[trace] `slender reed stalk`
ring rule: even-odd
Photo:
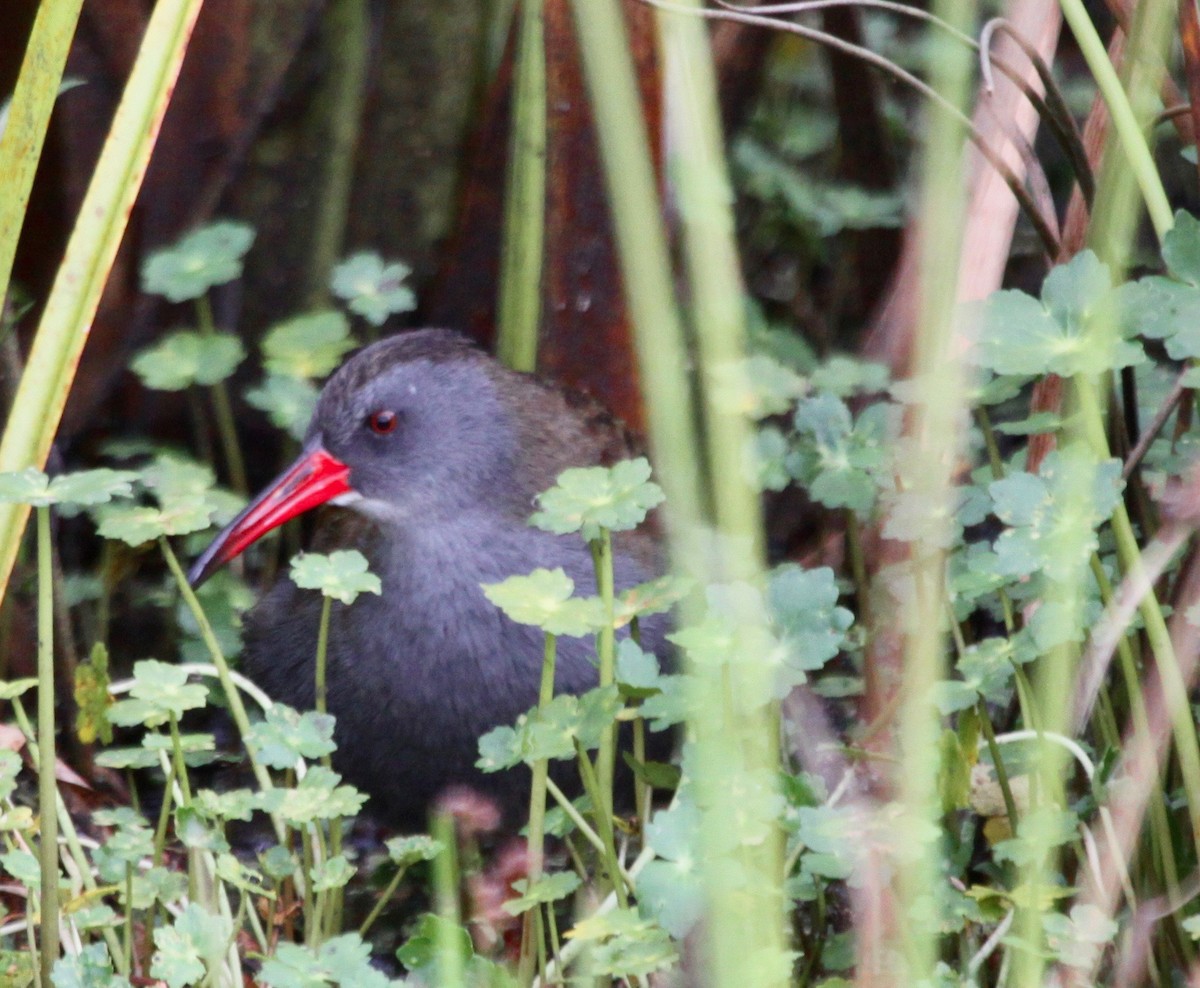
[[[4,308],[11,272],[35,174],[82,5],[82,0],[46,0],[38,8],[0,142],[0,176],[4,176],[3,193],[0,197],[0,312]]]
[[[514,107],[511,134],[497,316],[497,357],[510,368],[530,372],[536,369],[541,302],[544,238],[547,121],[546,116],[546,62],[544,32],[544,0],[521,0],[516,76],[513,92]]]
[[[141,183],[202,0],[162,0],[154,6],[143,40],[48,298],[0,443],[0,472],[45,465],[87,335]],[[29,511],[28,505],[0,504],[0,597],[2,601]]]
[[[953,513],[954,466],[966,415],[965,375],[956,341],[957,262],[947,264],[947,258],[958,258],[963,226],[963,127],[949,114],[930,113],[927,118],[927,140],[922,153],[920,222],[921,244],[916,347],[913,372],[917,390],[909,431],[914,440],[909,476],[932,518],[949,518]],[[916,596],[917,613],[908,617],[904,650],[904,700],[899,709],[899,739],[904,768],[897,781],[904,814],[899,824],[909,851],[900,867],[900,915],[911,917],[919,911],[918,903],[935,898],[941,877],[941,848],[927,836],[930,825],[937,826],[941,812],[936,776],[939,728],[930,699],[933,684],[945,675],[943,586],[947,540],[933,533],[912,546],[912,563],[919,592]],[[936,934],[927,924],[902,921],[894,946],[905,960],[909,981],[933,977],[937,956]],[[930,68],[930,85],[949,106],[964,107],[970,80],[970,59],[965,51],[944,51]],[[932,6],[933,14],[964,31],[975,20],[972,0],[941,0]]]
[[[56,804],[58,794],[56,780],[56,741],[54,664],[52,554],[49,505],[36,507],[38,571],[38,679],[39,803],[40,837],[39,843],[41,880],[40,899],[41,931],[40,969],[43,985],[51,985],[50,974],[59,953],[59,912],[58,897],[59,861]]]

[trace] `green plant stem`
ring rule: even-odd
[[[210,391],[217,428],[231,484],[235,491],[245,497],[249,491],[244,460],[237,433],[236,423],[228,390],[225,381],[217,381],[210,387]],[[205,295],[195,300],[201,335],[210,336],[217,334],[210,301]]]
[[[319,942],[320,932],[318,928],[318,923],[314,898],[313,883],[306,880],[301,890],[302,897],[302,915],[304,920],[305,940],[311,947]],[[311,843],[307,840],[301,839],[301,848],[302,870],[306,879],[311,878],[314,861],[314,857]]]
[[[324,53],[327,59],[327,67],[315,105],[323,112],[328,128],[328,143],[321,156],[323,171],[311,228],[312,233],[305,293],[309,306],[316,307],[327,304],[329,274],[345,243],[356,158],[365,100],[371,42],[369,0],[331,0],[324,12]],[[372,325],[367,332],[373,337],[376,331]]]
[[[1156,778],[1149,802],[1152,843],[1173,903],[1179,901],[1179,879],[1174,847],[1167,811],[1167,803],[1161,780]],[[1123,635],[1117,641],[1117,654],[1133,728],[1137,735],[1145,739],[1150,737],[1149,719],[1135,656],[1128,637]],[[1098,557],[1093,555],[1091,568],[1100,590],[1102,602],[1109,608],[1114,601],[1114,590]],[[1113,744],[1119,746],[1119,734]]]
[[[434,894],[437,914],[445,921],[437,927],[435,947],[439,988],[460,988],[465,983],[463,965],[456,936],[461,923],[459,903],[459,873],[457,857],[457,843],[453,819],[448,813],[435,813],[431,822],[431,836],[442,843],[442,852],[434,859],[433,868]]]
[[[0,313],[4,308],[14,259],[25,218],[32,185],[80,13],[83,0],[47,0],[39,4],[9,108],[8,118],[0,140],[0,176],[4,177],[3,194],[0,198]]]
[[[533,767],[527,830],[528,838],[528,884],[531,888],[541,877],[544,863],[544,834],[548,772],[548,758],[536,760]],[[534,920],[537,910],[531,910],[526,913],[517,983],[524,985],[532,980],[534,955],[531,946],[542,941],[540,924]],[[544,710],[553,699],[556,662],[556,636],[547,632],[544,636],[544,649],[537,709]]]
[[[1185,790],[1192,840],[1196,853],[1200,855],[1200,745],[1191,713],[1186,684],[1182,679],[1170,634],[1155,592],[1151,588],[1142,598],[1139,608],[1162,685],[1163,701],[1167,706]],[[1098,393],[1093,382],[1082,374],[1072,380],[1088,440],[1096,456],[1102,459],[1108,457],[1108,446]],[[1141,554],[1133,528],[1123,503],[1119,501],[1112,517],[1112,527],[1116,542],[1118,559],[1125,574],[1134,575],[1141,572]]]
[[[128,221],[202,0],[160,0],[153,8],[137,56],[48,297],[0,442],[0,472],[44,466],[99,300]],[[2,601],[29,511],[28,504],[0,504],[0,597]]]
[[[69,853],[79,872],[85,888],[90,892],[97,892],[98,886],[91,865],[81,844],[65,803],[56,788],[55,792],[58,829],[65,839]],[[34,762],[40,762],[40,750],[33,725],[19,697],[15,697],[10,701],[18,725],[26,740],[30,756]],[[122,963],[122,953],[115,932],[106,926],[102,932],[118,968]],[[128,969],[118,971],[123,975],[128,975]]]
[[[328,638],[332,599],[324,595],[319,622],[315,662],[315,709],[320,714],[327,714],[327,670]],[[330,929],[341,929],[344,906],[344,890],[340,887],[329,890],[328,907],[330,918]],[[330,836],[330,855],[335,856],[341,853],[343,842],[343,828],[341,817],[330,820],[329,824]],[[322,764],[327,768],[333,769],[331,755],[327,754],[322,757]]]
[[[516,76],[513,91],[513,121],[511,133],[497,316],[497,357],[512,369],[530,372],[536,370],[540,316],[544,242],[545,188],[547,126],[546,113],[546,62],[544,36],[544,0],[521,0]]]
[[[382,913],[386,905],[394,894],[407,871],[407,867],[398,867],[396,873],[385,888],[382,894],[358,929],[358,934],[361,938],[365,939],[370,929]]]
[[[322,608],[319,621],[315,661],[315,709],[318,714],[327,714],[327,655],[329,626],[332,598],[325,596],[322,602]],[[329,756],[324,756],[323,761],[328,768],[331,764]]]
[[[1155,164],[1152,151],[1145,138],[1142,123],[1113,66],[1103,43],[1082,0],[1059,0],[1066,21],[1070,27],[1108,108],[1116,135],[1129,166],[1133,172],[1159,239],[1174,225],[1168,198]],[[1135,53],[1129,50],[1128,57],[1133,58]],[[1161,62],[1156,56],[1154,61],[1161,67]],[[1167,6],[1150,4],[1146,6]]]
[[[689,573],[702,573],[702,550],[687,533],[707,513],[694,425],[694,402],[683,323],[675,301],[675,284],[646,128],[622,11],[618,0],[573,0],[571,4],[601,155],[623,281],[637,344],[639,378],[647,410],[651,446],[671,510],[665,515],[676,561]]]
[[[1009,777],[997,742],[994,727],[985,703],[982,699],[977,702],[976,707],[982,731],[996,771],[997,781],[1001,791],[1012,834],[1016,836],[1019,820],[1019,814],[1012,792]]]
[[[615,675],[614,592],[614,565],[611,532],[602,528],[600,536],[591,546],[604,622],[597,636],[597,651],[599,662],[599,686],[603,688],[612,685]],[[596,770],[601,801],[596,804],[598,814],[603,814],[611,820],[613,812],[613,794],[616,752],[616,724],[611,722],[603,730],[597,755]]]
[[[606,853],[603,841],[595,829],[590,826],[574,805],[570,799],[552,779],[548,777],[546,782],[547,790],[587,841],[601,854]]]
[[[602,844],[605,867],[613,891],[622,909],[628,907],[628,898],[616,851],[614,829],[611,815],[606,815],[598,811],[594,816],[597,831]],[[600,795],[599,785],[591,761],[586,752],[576,739],[577,760],[584,788],[594,806],[599,805]]]
[[[36,511],[38,570],[38,645],[37,662],[38,674],[39,808],[40,836],[39,840],[41,883],[40,897],[41,937],[40,967],[43,984],[49,987],[51,970],[59,954],[59,915],[58,896],[59,858],[57,838],[56,732],[55,709],[52,560],[51,556],[50,507],[40,505]]]
[[[635,808],[638,824],[638,832],[644,834],[649,820],[649,814],[652,795],[652,787],[638,779],[635,774],[634,783]],[[646,724],[645,719],[639,716],[633,720],[633,757],[640,765],[645,765],[647,760],[646,749]]]
[[[870,610],[869,582],[861,536],[861,528],[856,512],[852,509],[846,509],[845,516],[846,549],[854,582],[858,613],[857,623],[869,632],[872,625]]]
[[[163,798],[155,828],[154,839],[154,865],[159,867],[163,864],[167,834],[173,797],[173,784],[175,780],[175,764],[171,763],[165,781]]]
[[[182,795],[182,808],[190,807],[192,801],[192,796],[189,776],[184,758],[181,738],[177,718],[171,713],[169,720],[169,727],[172,743],[172,756],[175,779],[179,784]]]
[[[125,869],[125,917],[123,927],[123,967],[125,971],[132,970],[134,929],[133,920],[133,865],[127,863]]]
[[[226,695],[231,715],[242,739],[244,746],[258,785],[264,792],[273,789],[273,784],[267,771],[245,742],[250,735],[251,729],[248,717],[238,689],[230,676],[230,669],[210,624],[168,540],[160,535],[158,542],[168,566],[174,577],[186,604],[197,623],[203,640],[217,670],[219,680]],[[273,817],[277,834],[281,843],[285,843],[286,830],[277,818]]]

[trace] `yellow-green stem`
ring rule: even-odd
[[[506,198],[497,317],[497,357],[509,367],[530,373],[536,369],[541,302],[544,235],[546,147],[546,63],[544,43],[544,0],[521,0],[519,36]]]
[[[134,64],[44,308],[0,443],[0,472],[44,466],[104,286],[123,235],[202,0],[160,0],[154,6]],[[29,511],[28,504],[0,504],[0,601],[5,591]]]
[[[533,764],[527,832],[529,861],[527,872],[530,887],[541,878],[544,861],[544,833],[548,771],[548,759],[540,759]],[[543,943],[539,911],[535,909],[525,913],[523,940],[518,973],[518,983],[523,985],[531,982],[535,955],[531,946]],[[544,709],[553,700],[556,660],[556,636],[547,632],[544,637],[544,650],[537,708]]]
[[[599,684],[601,688],[609,686],[614,682],[615,669],[614,604],[614,567],[611,534],[607,529],[603,529],[598,540],[591,543],[598,589],[603,613],[603,624],[597,636],[597,648],[599,664]],[[603,731],[597,756],[596,769],[601,800],[597,805],[597,812],[611,819],[613,811],[613,793],[616,751],[616,725],[610,722]]]
[[[209,388],[219,436],[231,486],[244,497],[248,495],[248,484],[244,462],[237,433],[236,423],[228,390],[224,381],[217,381]],[[208,337],[216,334],[216,328],[210,302],[205,295],[196,300],[196,305],[200,332]]]
[[[38,569],[38,684],[39,800],[41,889],[40,893],[41,935],[40,967],[43,984],[49,987],[51,970],[59,954],[59,918],[58,895],[59,860],[57,838],[56,732],[55,711],[52,562],[51,555],[50,507],[40,505],[36,510]]]

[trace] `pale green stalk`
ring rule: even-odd
[[[161,0],[154,6],[140,49],[89,186],[49,296],[0,443],[0,472],[43,466],[55,434],[87,335],[137,194],[202,0]],[[0,505],[0,600],[8,581],[29,510],[28,505]]]
[[[714,542],[709,580],[759,582],[764,564],[763,529],[759,494],[745,477],[744,456],[754,439],[751,423],[727,392],[745,371],[745,295],[732,215],[733,193],[726,165],[714,68],[706,23],[691,13],[657,13],[663,55],[667,170],[674,184],[692,320],[699,359],[704,447],[718,539]],[[688,725],[695,738],[698,802],[702,811],[702,858],[707,911],[705,949],[711,985],[740,986],[749,977],[757,984],[786,984],[789,967],[783,889],[783,831],[772,818],[778,765],[779,710],[771,695],[772,670],[765,654],[729,654],[721,665],[695,667],[702,703]],[[763,622],[762,610],[750,606],[735,616],[746,626]],[[747,957],[753,958],[754,967],[748,976]],[[699,0],[684,5],[701,10]]]
[[[38,7],[0,143],[0,300],[0,312],[4,307],[13,265],[33,182],[82,5],[82,0],[45,0]]]
[[[541,878],[544,862],[544,833],[548,776],[548,760],[544,758],[535,762],[532,768],[532,780],[527,828],[529,861],[527,869],[529,888]],[[517,983],[524,985],[531,981],[535,956],[532,945],[543,940],[539,910],[535,909],[526,913]],[[556,661],[556,636],[547,632],[544,636],[544,653],[539,687],[538,710],[544,710],[553,699]]]
[[[615,669],[614,603],[614,570],[612,539],[609,530],[602,530],[599,539],[591,544],[598,590],[603,614],[603,624],[597,636],[599,687],[605,687],[614,683]],[[601,799],[595,811],[611,819],[613,811],[613,793],[616,758],[616,724],[611,722],[602,731],[596,763],[596,771]]]
[[[521,0],[516,78],[513,88],[513,121],[511,133],[497,316],[497,356],[506,366],[529,373],[536,369],[540,319],[544,237],[547,122],[546,117],[546,69],[543,0]]]
[[[40,967],[43,984],[49,987],[51,970],[59,954],[59,913],[58,898],[59,856],[57,838],[57,814],[55,697],[54,666],[52,555],[49,505],[37,507],[38,603],[37,634],[39,777],[39,851],[41,879],[40,902],[41,924]]]
[[[239,443],[231,399],[225,381],[221,380],[209,387],[219,435],[229,474],[230,485],[243,497],[247,496],[249,491],[244,461]],[[196,300],[196,306],[200,333],[205,336],[215,335],[216,329],[211,304],[205,295]]]
[[[640,382],[645,403],[654,460],[670,506],[666,518],[676,562],[692,574],[703,571],[694,531],[706,512],[693,419],[694,405],[683,325],[675,300],[675,287],[662,213],[623,15],[618,0],[571,0],[585,75],[597,131],[626,297],[636,339]]]
[[[326,7],[323,23],[324,45],[328,67],[317,103],[324,112],[328,130],[328,143],[321,156],[323,171],[311,228],[312,237],[305,295],[313,308],[326,304],[329,296],[329,275],[344,246],[366,90],[371,40],[369,0],[333,0]]]
[[[964,208],[964,130],[947,114],[931,113],[926,117],[927,137],[917,172],[922,176],[919,223],[921,245],[913,374],[917,390],[911,416],[910,434],[915,441],[904,471],[911,492],[921,495],[931,522],[947,525],[954,509],[953,487],[968,405],[955,323],[958,272]],[[935,901],[943,879],[940,842],[929,835],[939,831],[941,808],[937,785],[939,725],[931,699],[934,684],[946,675],[944,588],[946,538],[933,531],[910,548],[915,581],[923,591],[915,596],[918,613],[905,616],[903,700],[898,711],[900,755],[904,767],[897,780],[902,812],[897,831],[906,852],[899,863],[899,926],[893,948],[907,965],[899,984],[933,978],[938,955],[937,934],[931,923],[907,919],[921,914],[920,903]],[[970,54],[958,49],[944,49],[930,67],[930,84],[949,103],[958,108],[966,104],[970,79]],[[975,21],[972,0],[938,0],[932,13],[964,31]]]
[[[85,888],[90,892],[95,892],[98,887],[96,879],[61,795],[55,787],[56,812],[59,832],[63,835],[69,852],[75,864]],[[10,701],[17,724],[25,738],[30,757],[40,765],[41,759],[40,749],[34,727],[19,697],[15,697]],[[123,953],[115,933],[110,927],[105,927],[102,932],[120,973],[127,976],[129,970],[128,966],[123,966]]]
[[[1066,21],[1070,27],[1108,108],[1116,135],[1127,164],[1135,177],[1155,229],[1160,239],[1173,225],[1172,211],[1144,132],[1146,121],[1145,109],[1157,91],[1157,85],[1144,87],[1132,98],[1126,92],[1109,58],[1105,47],[1082,0],[1059,0]],[[1170,23],[1170,4],[1147,2],[1139,5],[1139,16],[1148,8],[1157,8],[1152,13],[1160,20]],[[1156,67],[1158,72],[1162,71],[1162,46],[1150,48],[1153,53],[1145,65]],[[1104,209],[1104,200],[1097,196],[1096,202]],[[1162,27],[1150,32],[1161,35]]]
[[[457,930],[461,923],[458,894],[459,886],[457,843],[453,819],[449,814],[435,813],[431,823],[431,835],[442,843],[442,850],[433,861],[433,880],[435,901],[438,915],[446,922],[439,925],[435,944],[439,988],[460,988],[464,983],[464,971],[457,938]]]

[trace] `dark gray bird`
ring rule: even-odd
[[[323,390],[298,459],[219,534],[188,574],[194,586],[268,531],[300,513],[327,502],[346,509],[324,513],[313,541],[317,552],[357,547],[382,581],[382,595],[362,594],[352,606],[333,604],[328,649],[328,708],[337,717],[335,767],[372,797],[369,805],[381,818],[400,826],[423,826],[429,803],[448,786],[467,785],[496,799],[510,819],[518,817],[528,786],[527,770],[486,775],[475,769],[478,737],[495,726],[512,722],[536,703],[542,657],[542,632],[510,621],[485,598],[480,586],[541,567],[565,569],[582,595],[596,593],[590,552],[578,536],[554,536],[528,526],[536,495],[568,467],[605,464],[634,455],[630,437],[591,401],[503,367],[454,333],[426,328],[381,341],[359,352],[332,376]],[[245,671],[276,699],[304,710],[314,705],[314,665],[321,597],[282,578],[247,617]],[[559,639],[556,690],[579,693],[597,685],[593,643],[587,639]],[[653,537],[635,536],[617,545],[616,574],[618,589],[646,580],[657,569]],[[658,652],[665,626],[654,619],[643,624],[643,644]]]

